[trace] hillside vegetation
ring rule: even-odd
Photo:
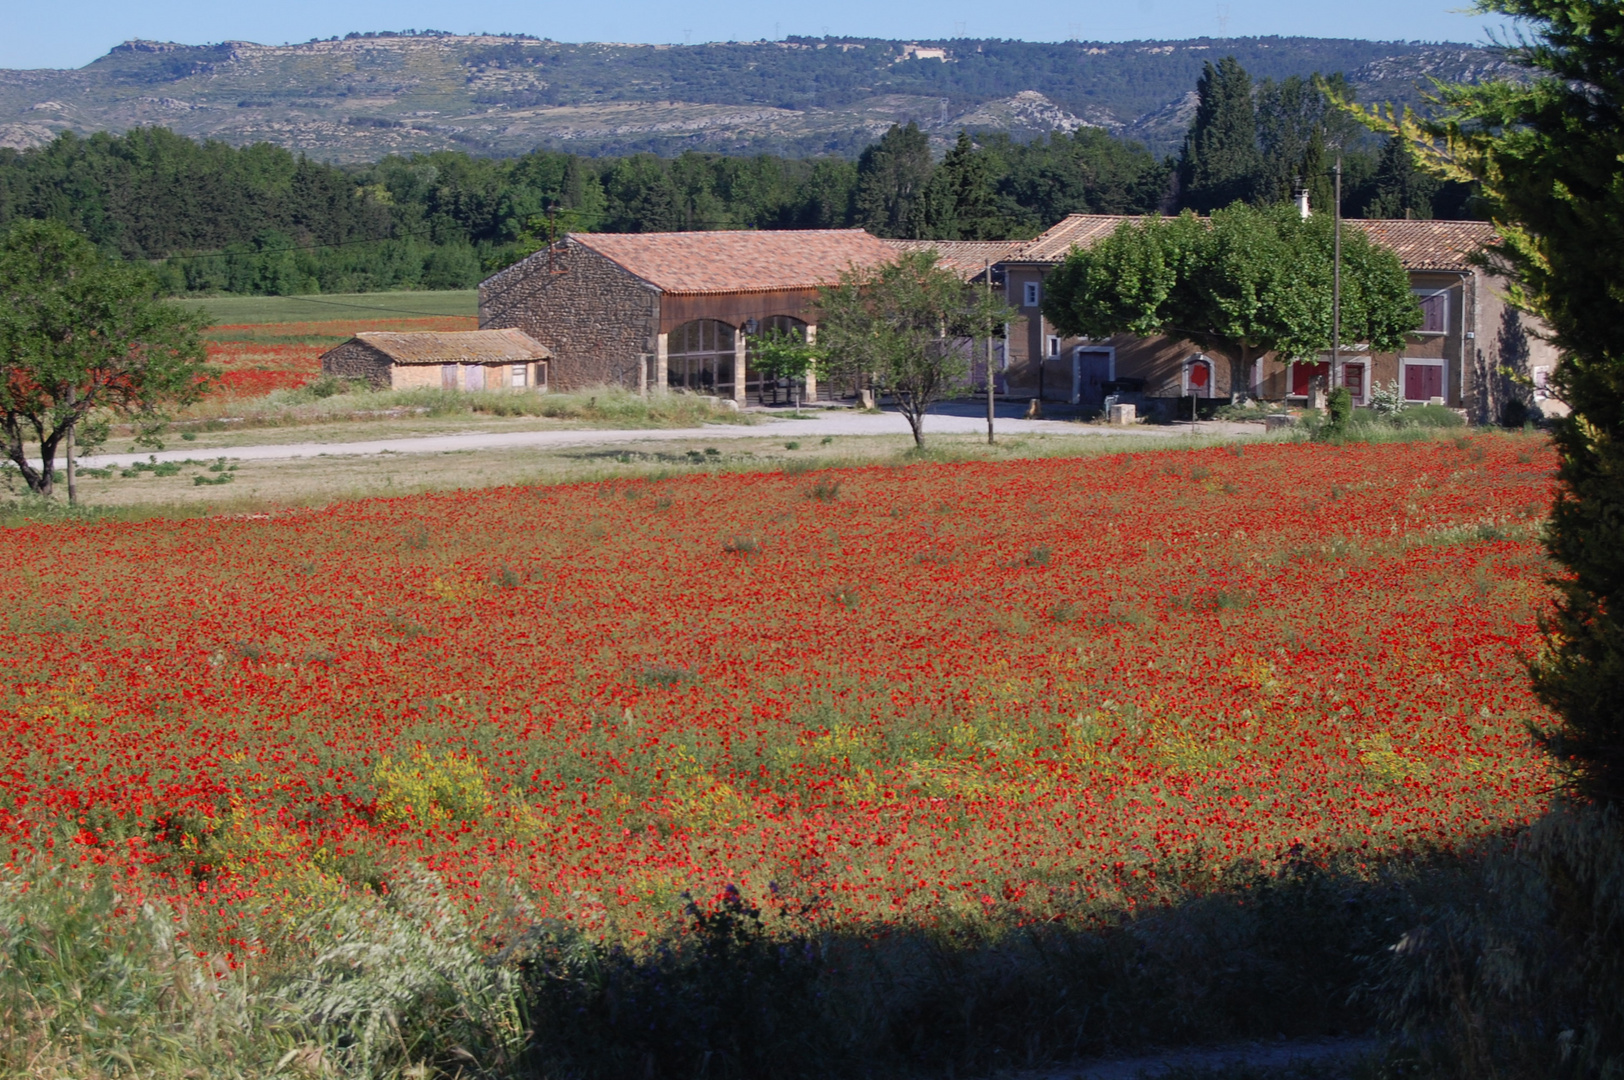
[[[37,146],[65,130],[82,134],[157,125],[242,146],[263,140],[329,161],[362,162],[390,153],[464,149],[481,154],[515,154],[543,147],[596,155],[705,149],[731,153],[854,154],[893,123],[918,122],[940,142],[962,127],[1014,127],[1029,135],[1092,125],[1145,140],[1156,152],[1174,149],[1190,116],[1187,99],[1205,62],[1230,53],[1260,78],[1343,71],[1366,99],[1416,101],[1429,76],[1465,82],[1506,73],[1497,53],[1469,46],[1311,38],[1201,39],[1115,43],[959,40],[910,43],[854,37],[669,46],[553,42],[524,36],[364,34],[275,48],[241,41],[199,46],[131,40],[80,70],[0,71],[0,146]],[[913,49],[942,50],[943,59],[915,56]]]

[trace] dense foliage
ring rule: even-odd
[[[1505,237],[1492,254],[1516,279],[1513,299],[1542,317],[1564,358],[1553,377],[1572,413],[1556,424],[1561,486],[1552,514],[1549,550],[1567,571],[1550,628],[1549,648],[1534,669],[1539,692],[1563,717],[1563,726],[1547,736],[1551,749],[1567,764],[1577,793],[1605,802],[1624,802],[1624,530],[1624,346],[1618,330],[1624,319],[1624,43],[1624,12],[1617,4],[1592,0],[1484,0],[1483,9],[1522,19],[1533,32],[1512,55],[1538,76],[1530,82],[1444,87],[1442,117],[1424,123],[1406,114],[1385,118],[1388,131],[1411,142],[1436,174],[1479,182]]]
[[[105,440],[110,414],[134,420],[140,442],[150,441],[166,421],[166,410],[197,401],[206,383],[205,350],[199,334],[206,320],[156,296],[152,276],[143,268],[104,258],[91,244],[59,223],[22,220],[0,237],[0,433],[6,457],[32,493],[52,494],[55,456],[63,441],[76,435],[86,450]]]

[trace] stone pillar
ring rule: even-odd
[[[655,371],[654,385],[658,391],[663,392],[668,389],[669,337],[668,333],[659,333],[656,338]]]
[[[808,370],[805,380],[805,395],[807,400],[816,400],[817,394],[817,377],[815,363]],[[806,344],[811,347],[816,345],[817,331],[817,325],[808,323],[805,329],[805,336]]]
[[[742,408],[746,402],[746,360],[748,348],[748,337],[740,327],[735,334],[734,381],[734,401]]]

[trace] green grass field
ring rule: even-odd
[[[348,318],[389,318],[395,316],[437,317],[450,316],[473,316],[477,314],[477,290],[390,292],[277,297],[220,297],[180,300],[183,305],[206,310],[217,324],[224,325],[338,320]]]

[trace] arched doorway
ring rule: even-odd
[[[760,404],[777,404],[784,400],[793,401],[800,394],[804,394],[805,386],[793,385],[801,380],[767,378],[758,363],[755,340],[775,333],[790,334],[803,341],[807,339],[808,323],[790,315],[775,315],[762,320],[751,320],[747,327],[750,340],[749,358],[746,365],[746,392],[755,394]]]
[[[736,331],[732,326],[716,320],[700,319],[684,324],[668,335],[667,385],[672,389],[682,388],[694,393],[730,397],[734,395],[734,378]]]

